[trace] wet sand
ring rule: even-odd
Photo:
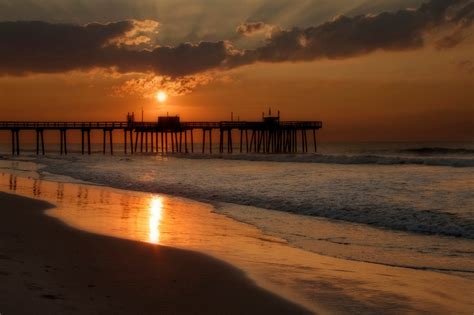
[[[42,213],[53,206],[45,202],[0,192],[0,284],[0,314],[107,314],[225,314],[304,314],[309,312],[302,307],[287,301],[255,285],[244,273],[225,263],[200,253],[163,246],[97,235],[73,229]]]
[[[283,239],[269,235],[254,226],[239,222],[217,213],[214,206],[192,200],[160,194],[154,194],[72,183],[70,178],[53,181],[39,178],[35,173],[22,171],[20,175],[0,172],[0,191],[54,204],[56,208],[48,209],[45,214],[76,230],[116,238],[183,249],[206,254],[237,267],[262,288],[319,314],[420,314],[471,314],[474,307],[472,295],[474,291],[474,280],[471,274],[454,272],[444,273],[353,261],[320,255],[291,246]],[[19,220],[13,227],[16,231],[29,229],[29,219],[24,222]],[[272,220],[267,210],[258,214]],[[20,165],[22,170],[30,170],[26,165]],[[0,275],[0,290],[3,283]],[[0,233],[0,242],[4,238]],[[3,208],[0,202],[0,213]]]

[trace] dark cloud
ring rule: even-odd
[[[315,27],[301,28],[295,28],[274,33],[265,46],[252,50],[248,50],[228,62],[230,66],[259,62],[307,61],[322,58],[334,59],[351,57],[365,54],[378,50],[404,50],[422,47],[424,43],[423,38],[424,32],[441,25],[448,24],[453,24],[459,27],[466,27],[472,20],[472,2],[463,0],[433,0],[414,10],[406,9],[391,13],[386,12],[375,15],[361,15],[353,17],[340,16],[331,21],[327,22]],[[448,16],[449,10],[457,7],[454,17]],[[456,42],[452,42],[451,47],[456,45],[463,39],[458,37]]]
[[[436,48],[441,50],[444,49],[449,49],[454,47],[461,43],[467,36],[466,31],[472,26],[474,19],[474,2],[472,2],[462,7],[452,15],[449,19],[452,24],[455,24],[455,26],[448,35],[445,36],[436,42]]]
[[[113,64],[107,60],[102,48],[111,40],[120,37],[133,28],[132,23],[128,21],[106,24],[90,24],[83,26],[64,24],[54,24],[32,21],[34,22],[0,22],[0,72],[10,74],[22,74],[30,72],[60,72],[79,68],[80,69],[90,68],[105,62],[105,67]]]
[[[209,41],[196,44],[184,43],[173,47],[163,46],[154,46],[155,41],[150,38],[152,33],[156,33],[158,23],[154,21],[123,21],[105,24],[94,23],[85,25],[59,24],[43,22],[0,22],[0,74],[19,75],[31,73],[50,73],[97,68],[113,68],[121,72],[148,72],[173,77],[189,75],[215,69],[223,69],[258,62],[291,62],[315,60],[321,58],[346,58],[369,53],[376,50],[403,50],[423,47],[423,36],[425,32],[439,26],[449,25],[461,30],[472,24],[474,7],[473,0],[432,0],[415,9],[406,9],[390,13],[386,12],[375,15],[361,15],[352,17],[340,16],[319,26],[286,30],[272,29],[271,35],[263,46],[253,50],[237,51],[226,41]],[[247,34],[268,29],[269,25],[262,22],[241,24],[238,31]],[[454,46],[463,40],[463,36],[453,36],[454,40],[445,40],[445,47]]]
[[[132,39],[126,40],[130,34],[142,34],[134,28],[144,25],[135,21],[126,21],[104,24],[90,24],[83,26],[67,24],[54,24],[43,22],[0,22],[0,74],[21,75],[32,73],[51,73],[75,70],[85,70],[98,67],[105,68],[114,68],[121,72],[153,72],[173,76],[180,76],[199,72],[218,67],[228,55],[227,46],[224,42],[202,42],[197,45],[186,43],[173,47],[161,46],[150,50],[144,49],[140,50],[132,49],[123,44],[129,42],[134,43]]]

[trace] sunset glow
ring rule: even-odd
[[[168,96],[165,91],[160,91],[156,93],[156,100],[161,103],[165,102],[167,100]]]

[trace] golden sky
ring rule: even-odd
[[[123,120],[127,112],[144,110],[146,120],[155,120],[157,115],[178,114],[185,120],[222,120],[230,118],[230,112],[242,120],[257,120],[268,107],[281,111],[283,119],[323,120],[325,125],[320,137],[328,141],[377,141],[434,140],[459,141],[474,140],[474,41],[472,21],[474,17],[474,2],[450,0],[443,3],[454,3],[441,13],[436,0],[426,1],[424,10],[421,1],[377,1],[242,1],[216,11],[219,1],[162,1],[160,10],[147,8],[153,1],[141,1],[142,8],[131,9],[131,1],[118,1],[114,10],[99,18],[92,13],[95,6],[102,6],[91,1],[0,1],[0,58],[0,98],[1,120]],[[153,95],[160,90],[166,91],[169,97],[165,103],[158,103]],[[44,24],[32,24],[34,19]],[[143,12],[161,12],[152,15]],[[21,11],[23,5],[30,9]]]

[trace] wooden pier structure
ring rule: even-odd
[[[316,132],[322,128],[322,121],[280,121],[279,116],[263,116],[261,121],[230,121],[208,122],[181,122],[178,116],[169,116],[159,117],[157,122],[134,122],[134,115],[127,115],[127,121],[91,122],[60,122],[0,121],[0,131],[11,131],[11,155],[20,155],[20,131],[36,131],[36,154],[45,155],[44,131],[59,131],[60,143],[59,154],[68,154],[68,146],[67,135],[72,132],[81,132],[81,154],[91,154],[91,131],[101,131],[103,135],[102,153],[114,154],[114,131],[123,131],[124,154],[145,153],[167,153],[172,152],[193,153],[195,145],[194,139],[195,131],[200,129],[202,137],[201,148],[202,153],[208,152],[213,153],[212,135],[214,130],[219,133],[219,153],[232,153],[236,150],[241,153],[308,153],[308,133],[312,136],[314,152],[317,152]],[[238,138],[238,146],[234,145],[233,140]]]

